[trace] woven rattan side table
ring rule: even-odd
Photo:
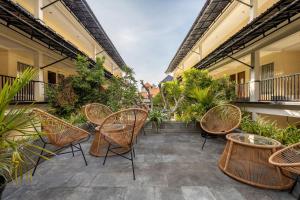
[[[269,157],[276,151],[280,149],[281,145],[278,141],[268,138],[256,135],[251,134],[239,133],[231,133],[226,136],[227,140],[227,143],[223,153],[219,161],[219,167],[224,173],[233,178],[245,183],[255,186],[263,188],[273,189],[277,189],[281,190],[291,188],[294,183],[290,179],[283,175],[279,167],[272,165],[268,162]]]

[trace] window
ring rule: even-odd
[[[261,80],[264,80],[260,82],[260,86],[261,94],[266,95],[269,99],[269,95],[273,95],[270,97],[273,98],[274,92],[274,79],[273,81],[274,75],[274,63],[270,63],[261,66]]]
[[[51,84],[56,84],[56,73],[49,71],[48,72],[48,83]]]
[[[17,74],[20,75],[27,69],[30,68],[32,68],[32,66],[24,63],[18,62],[17,63]]]
[[[231,76],[230,74],[229,80],[232,82],[236,83],[236,74],[232,74]]]
[[[262,80],[274,78],[274,63],[270,63],[268,64],[262,65],[261,68],[261,78]]]

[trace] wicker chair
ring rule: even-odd
[[[147,111],[148,115],[150,111],[148,106],[146,104],[142,104],[138,106],[140,107],[139,108],[143,109],[143,110]],[[141,131],[143,132],[143,135],[146,135],[145,128],[144,128],[146,124],[145,123],[142,127]]]
[[[111,115],[106,118],[103,123],[99,128],[100,133],[104,136],[105,140],[109,143],[106,154],[104,160],[103,164],[104,166],[109,152],[118,155],[131,161],[133,174],[133,179],[135,180],[134,164],[133,159],[135,155],[134,147],[135,141],[148,115],[146,111],[142,109],[135,108],[128,109],[122,110]],[[128,149],[122,154],[118,153],[118,149]],[[125,156],[126,153],[130,153],[130,157]]]
[[[85,111],[85,115],[88,120],[89,121],[97,126],[101,126],[102,123],[105,118],[113,113],[110,108],[102,104],[96,103],[92,103],[87,105],[86,105],[84,109]]]
[[[231,104],[223,104],[225,105],[221,105],[214,107],[207,112],[205,114],[201,119],[200,122],[201,129],[205,132],[201,135],[205,138],[202,147],[203,150],[205,144],[208,137],[208,135],[217,136],[223,136],[231,132],[240,126],[242,116],[241,111],[238,107]]]
[[[74,153],[80,151],[83,157],[85,163],[87,166],[87,162],[83,151],[80,143],[89,139],[90,134],[84,130],[74,126],[50,114],[39,109],[34,108],[32,112],[35,121],[39,121],[40,127],[35,127],[41,129],[42,133],[46,136],[45,138],[40,136],[40,138],[43,143],[43,149],[45,149],[46,145],[52,145],[58,148],[54,151],[55,155],[70,153],[72,153],[74,158]],[[41,158],[41,156],[51,156],[54,154],[44,154],[44,150],[42,150],[35,165],[32,175],[34,175]],[[70,147],[72,151],[59,153],[66,147]]]
[[[300,175],[300,143],[296,143],[296,144],[291,145],[280,150],[271,155],[269,159],[269,163],[276,166],[280,167],[283,171],[289,172],[293,174],[296,174],[297,176],[295,183],[291,189],[290,192],[292,192],[297,183],[300,179],[299,177]],[[288,177],[293,178],[288,175],[287,174]],[[300,196],[297,198],[300,200]]]
[[[98,103],[93,103],[85,105],[84,110],[85,115],[89,122],[91,122],[94,128],[101,126],[105,118],[113,113],[110,108],[105,105]],[[109,145],[108,144],[104,139],[102,135],[96,133],[91,146],[90,149],[90,154],[94,156],[104,156],[104,153],[99,153],[99,149],[105,148]]]

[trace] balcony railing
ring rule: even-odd
[[[259,83],[259,101],[288,101],[299,102],[300,100],[300,74],[294,74],[292,75],[285,76],[269,79],[261,80],[257,83]],[[236,85],[236,101],[249,101],[250,99],[250,85],[251,84],[248,83],[244,84],[240,84]]]
[[[31,102],[36,101],[35,96],[36,98],[36,91],[37,87],[42,86],[44,89],[44,82],[36,81],[30,81],[26,86],[22,88],[20,92],[19,91],[12,101],[17,102]],[[0,75],[0,91],[1,91],[6,83],[11,84],[12,84],[16,77],[13,77],[4,75]]]
[[[292,75],[275,78],[263,80],[260,81],[260,97],[259,101],[300,101],[300,74],[294,74]]]

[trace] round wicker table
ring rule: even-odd
[[[108,147],[108,143],[104,138],[104,136],[100,133],[99,128],[101,127],[96,127],[95,129],[96,131],[94,139],[90,148],[90,154],[93,156],[100,157],[104,157],[106,153]],[[104,131],[110,132],[114,132],[117,135],[119,131],[121,133],[125,128],[126,130],[126,125],[120,124],[109,124],[111,125],[107,125],[104,127]],[[125,152],[128,152],[128,149],[123,148],[119,148],[115,150],[115,151],[121,154]],[[108,156],[111,156],[116,154],[109,153]]]
[[[281,143],[275,140],[257,135],[241,133],[231,133],[226,136],[227,140],[227,143],[223,153],[219,161],[219,168],[226,174],[233,178],[245,183],[255,186],[263,188],[273,189],[277,189],[281,190],[291,188],[294,182],[287,177],[283,175],[279,167],[272,165],[268,162],[269,157],[276,151],[281,148]]]

